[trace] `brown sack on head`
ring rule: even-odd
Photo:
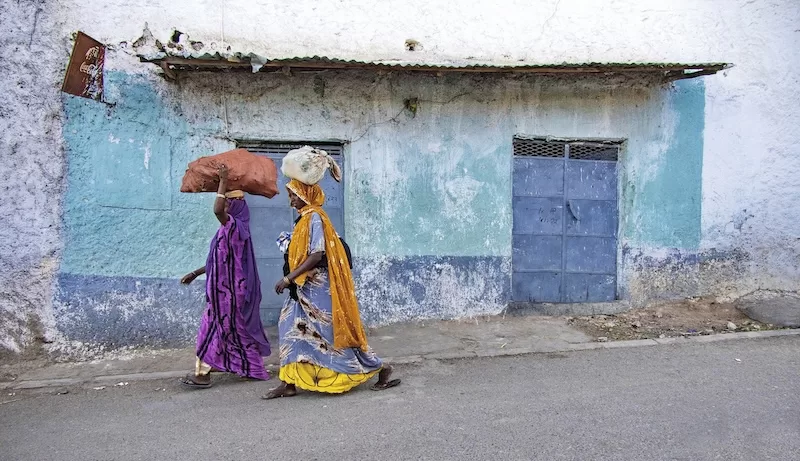
[[[241,190],[250,194],[259,195],[271,198],[279,193],[277,182],[277,168],[271,159],[251,153],[245,149],[236,149],[224,153],[200,158],[190,163],[183,178],[180,191],[192,193],[201,192],[216,192],[219,184],[218,175],[218,168],[223,164],[229,169],[228,180],[228,190]]]

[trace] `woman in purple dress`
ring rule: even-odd
[[[200,275],[206,274],[206,295],[207,307],[202,317],[197,339],[195,371],[180,380],[185,384],[192,387],[211,387],[211,371],[234,373],[243,377],[262,380],[270,379],[262,359],[270,354],[270,346],[263,329],[259,311],[261,297],[260,282],[250,235],[249,221],[251,216],[242,191],[227,192],[227,169],[223,165],[219,171],[219,187],[214,206],[214,212],[221,226],[212,240],[206,265],[184,276],[181,282],[187,285]]]

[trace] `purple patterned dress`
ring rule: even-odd
[[[196,354],[199,359],[216,369],[251,378],[264,380],[269,379],[262,357],[270,356],[270,347],[261,322],[259,308],[262,296],[249,227],[250,216],[248,206],[244,200],[228,200],[228,213],[230,218],[217,232],[212,241],[206,265],[206,291],[207,307],[202,317],[197,339]]]

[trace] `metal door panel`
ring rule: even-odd
[[[281,310],[280,308],[261,308],[260,311],[260,317],[263,325],[274,325],[278,324]],[[274,343],[272,342],[274,348]]]
[[[276,241],[280,233],[286,231],[291,231],[293,222],[293,211],[287,206],[280,208],[265,208],[251,209],[251,218],[250,223],[251,235],[257,257],[262,258],[283,258],[277,246]]]
[[[274,289],[275,283],[283,277],[282,268],[283,270],[283,258],[279,259],[271,259],[257,258],[257,265],[261,282],[262,294],[262,299],[261,308],[279,308],[283,303],[285,296],[280,296],[275,293]]]
[[[332,213],[336,210],[331,210],[332,214],[329,214],[329,217],[335,229],[340,236],[344,236],[344,225],[343,218],[342,214],[338,213]]]
[[[559,272],[528,272],[514,274],[512,285],[512,296],[515,301],[524,302],[559,302],[561,298],[561,276]]]
[[[515,235],[513,241],[513,246],[512,265],[515,272],[536,271],[560,271],[562,266],[561,243],[561,236]]]
[[[617,173],[616,162],[570,160],[567,164],[567,171],[565,176],[566,186],[566,195],[568,199],[587,199],[616,201],[617,187],[616,177]]]
[[[513,196],[559,197],[563,195],[564,163],[562,159],[540,158],[516,158],[514,162],[513,185]]]
[[[614,275],[600,274],[584,274],[566,273],[564,279],[565,302],[569,303],[588,302],[606,302],[615,300],[616,288],[616,279]]]
[[[513,234],[561,234],[563,230],[563,199],[559,198],[514,197],[512,206],[513,214]]]
[[[324,207],[326,211],[331,210],[330,213],[333,213],[333,208],[340,209],[343,207],[342,198],[343,200],[343,184],[335,181],[327,171],[324,177],[319,184],[322,188],[326,196],[326,199]]]
[[[614,238],[598,237],[589,237],[567,236],[565,243],[566,261],[565,270],[568,272],[582,272],[611,274],[615,273],[616,258],[616,241]]]
[[[582,200],[576,199],[568,199],[567,204],[566,231],[568,235],[607,236],[612,237],[616,235],[617,229],[617,214],[616,203],[611,201]]]

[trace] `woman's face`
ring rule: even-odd
[[[294,192],[289,189],[287,189],[288,192],[290,205],[294,208],[298,210],[302,209],[306,204]]]

